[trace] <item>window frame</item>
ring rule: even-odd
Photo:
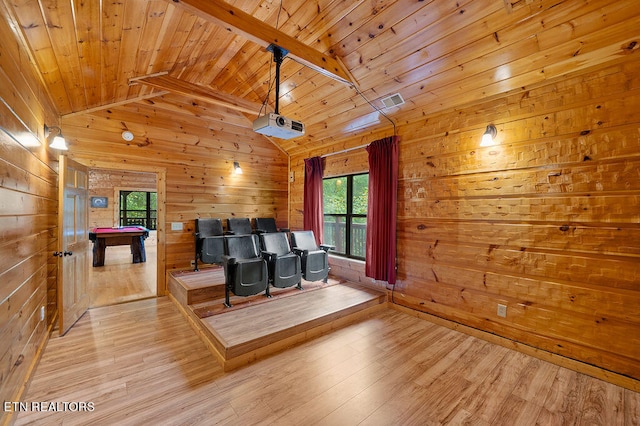
[[[128,218],[127,212],[144,212],[145,215],[144,220],[147,228],[151,230],[156,230],[157,226],[157,216],[158,212],[157,207],[157,191],[133,190],[127,190],[121,189],[119,192],[119,206],[118,219],[120,226],[127,226],[126,221]],[[127,196],[132,193],[141,193],[145,194],[146,204],[146,210],[135,210],[127,208]],[[155,194],[156,200],[156,209],[151,209],[151,198],[153,194]],[[151,213],[155,213],[155,216]]]
[[[325,213],[325,207],[323,204],[323,225],[324,227],[325,218],[329,217],[334,218],[344,218],[345,228],[345,253],[338,252],[334,250],[329,251],[333,255],[346,258],[360,260],[364,261],[366,258],[366,238],[364,248],[365,256],[360,256],[352,254],[352,227],[354,218],[365,218],[365,230],[366,228],[366,224],[367,214],[353,213],[353,181],[355,176],[369,176],[369,172],[361,172],[352,174],[327,177],[323,178],[323,183],[325,180],[346,179],[347,190],[346,193],[346,213]],[[367,195],[367,205],[368,203],[368,193]]]

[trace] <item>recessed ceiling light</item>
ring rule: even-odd
[[[123,131],[121,135],[124,141],[132,141],[134,138],[134,136],[132,132],[127,130],[128,131]]]

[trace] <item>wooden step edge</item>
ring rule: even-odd
[[[378,305],[382,303],[379,298],[374,298],[359,302],[338,310],[306,321],[295,325],[294,327],[286,328],[268,335],[259,337],[227,348],[225,352],[227,359],[234,358],[257,349],[285,340],[292,336],[298,335],[315,328],[321,327],[325,324],[330,324],[342,318],[357,314],[361,311],[373,306]]]
[[[178,270],[174,269],[167,272],[167,276],[174,279],[187,291],[191,291],[209,287],[211,286],[210,281],[207,281],[214,273],[222,276],[222,281],[212,285],[224,285],[224,273],[222,267],[217,267],[215,268],[203,268],[198,271],[194,271],[193,269],[185,270]]]
[[[170,293],[166,296],[172,301],[187,320],[194,331],[216,359],[221,366],[224,366],[225,360],[223,353],[223,347],[218,347],[213,343],[217,341],[206,328],[197,315],[188,307],[182,304]]]
[[[167,295],[171,295],[174,299],[183,304],[186,305],[187,297],[186,292],[184,288],[174,276],[168,274],[167,278]]]
[[[360,321],[369,317],[380,310],[388,309],[387,303],[373,303],[369,302],[369,306],[365,308],[340,317],[289,336],[246,353],[240,354],[236,356],[223,359],[222,364],[224,372],[230,371],[277,353],[320,336]]]
[[[288,348],[356,322],[372,315],[379,310],[389,308],[386,294],[377,292],[379,296],[348,308],[344,310],[338,311],[338,315],[330,314],[338,317],[325,321],[256,349],[236,356],[229,356],[224,340],[187,305],[183,305],[173,294],[168,293],[167,297],[176,305],[201,340],[221,365],[224,371],[230,371],[275,353],[280,352]],[[345,316],[345,311],[349,312]]]

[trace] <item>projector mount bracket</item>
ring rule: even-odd
[[[275,91],[275,114],[279,114],[279,97],[280,75],[280,67],[285,56],[289,53],[287,50],[280,47],[274,44],[270,44],[266,49],[267,51],[272,52],[274,60],[276,64]]]

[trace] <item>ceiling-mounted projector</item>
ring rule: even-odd
[[[304,124],[298,121],[295,121],[275,113],[268,113],[256,119],[253,123],[253,130],[258,133],[283,139],[289,139],[301,136],[305,134]]]

